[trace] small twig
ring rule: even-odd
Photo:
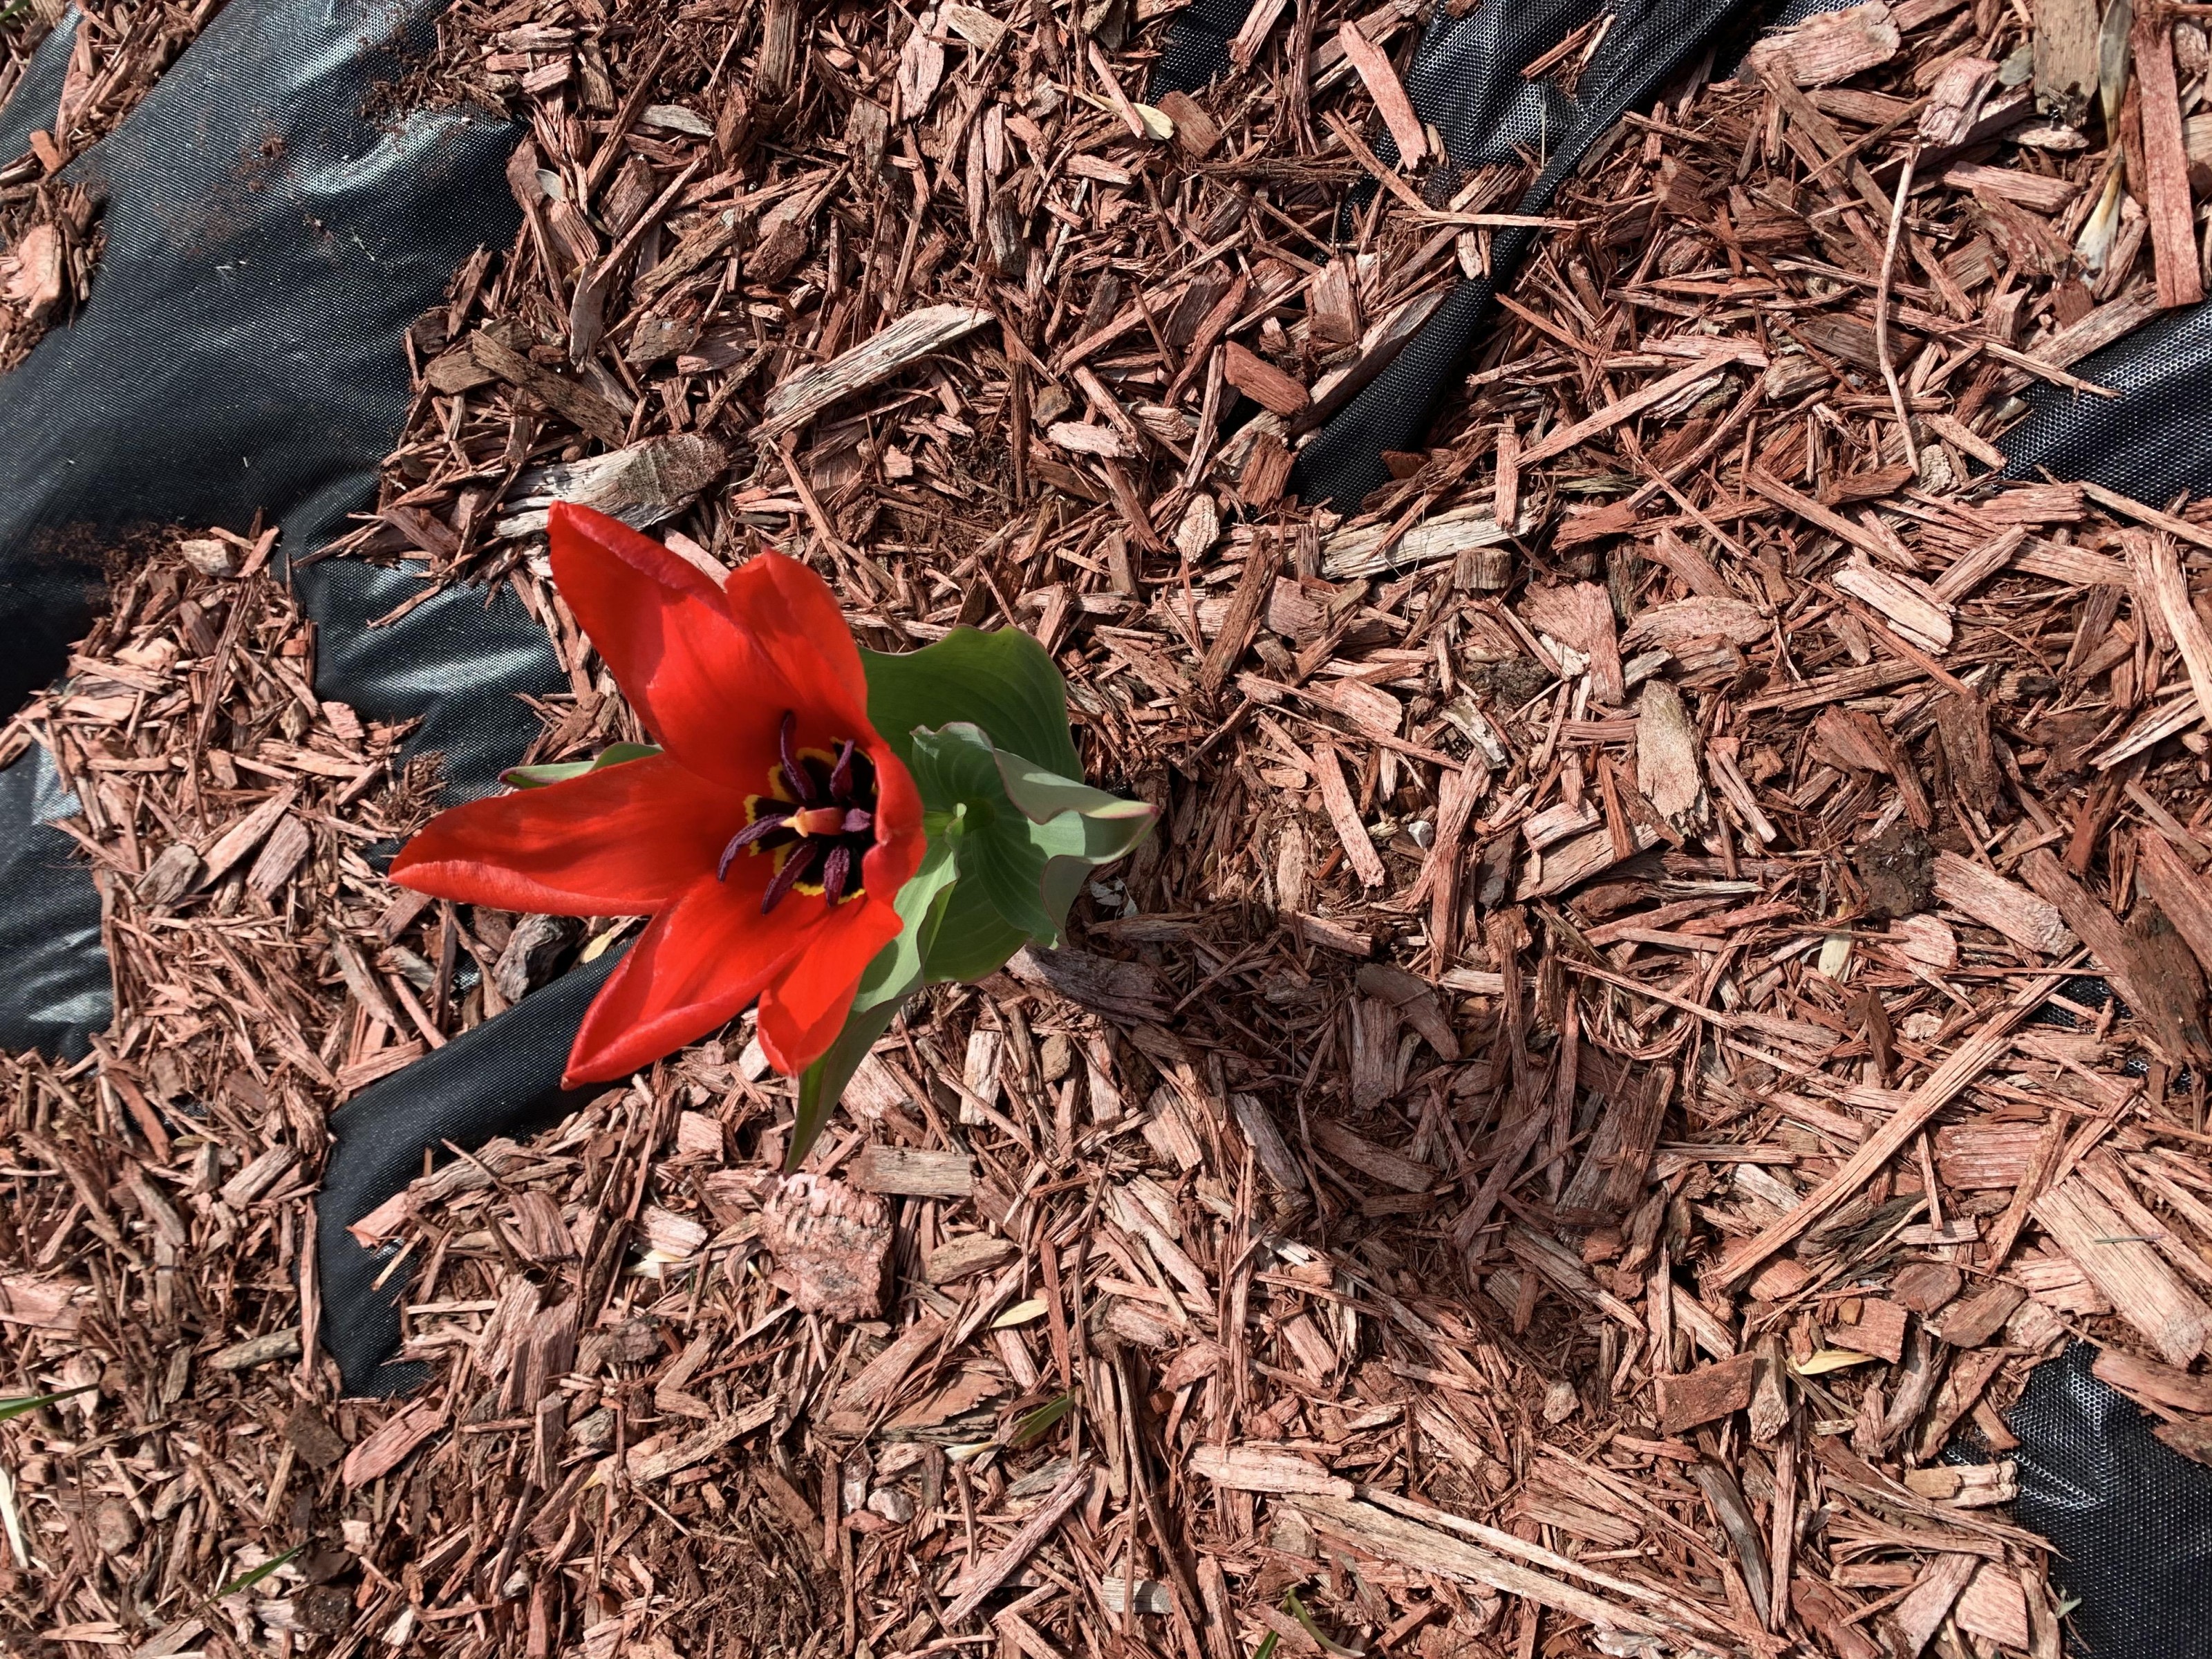
[[[1890,292],[1907,201],[1913,181],[1918,151],[1917,144],[1905,155],[1888,224],[1882,263],[1875,300],[1875,330],[1877,359],[1892,400],[1904,441],[1907,461],[1917,473],[1918,460],[1911,430],[1907,407],[1891,354],[1889,335]]]

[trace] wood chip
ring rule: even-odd
[[[2182,1283],[2149,1244],[2129,1231],[2121,1217],[2078,1175],[2045,1192],[2032,1206],[2033,1213],[2076,1267],[2097,1286],[2121,1317],[2140,1332],[2170,1365],[2184,1366],[2202,1350],[2212,1328],[2212,1310]]]
[[[945,303],[913,311],[830,362],[784,380],[770,394],[755,435],[768,441],[799,429],[844,398],[881,383],[915,362],[974,332],[994,319],[988,310]]]
[[[1661,1426],[1670,1435],[1723,1417],[1749,1407],[1762,1356],[1747,1352],[1686,1373],[1662,1374],[1656,1380]]]
[[[1218,1485],[1244,1491],[1324,1496],[1349,1500],[1355,1495],[1352,1483],[1333,1475],[1299,1455],[1279,1449],[1249,1445],[1204,1445],[1194,1449],[1189,1463],[1193,1472]]]

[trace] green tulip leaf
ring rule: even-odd
[[[501,775],[501,781],[514,788],[540,787],[580,777],[605,768],[660,754],[659,746],[629,743],[617,743],[591,761],[521,766],[509,769]]]
[[[954,722],[934,731],[921,727],[910,733],[911,769],[927,814],[941,815],[953,840],[964,849],[980,836],[989,836],[1003,817],[1013,815],[989,738],[973,723]]]
[[[852,1012],[832,1047],[801,1074],[796,1119],[784,1166],[787,1173],[797,1170],[817,1139],[848,1083],[875,1044],[889,1030],[904,999],[893,997]]]
[[[912,767],[910,734],[919,728],[969,722],[988,732],[997,744],[1060,777],[1079,776],[1082,768],[1067,721],[1066,684],[1048,653],[1030,635],[1012,629],[987,634],[963,628],[916,652],[892,654],[860,651],[869,690],[868,713],[871,722],[903,761]]]
[[[918,871],[899,891],[894,907],[902,923],[900,934],[872,959],[861,976],[846,1024],[831,1048],[801,1075],[798,1114],[786,1167],[794,1170],[809,1152],[849,1080],[876,1041],[884,1034],[899,1009],[924,983],[924,957],[957,880],[957,850],[949,840],[932,838]]]
[[[1007,795],[1033,824],[1032,836],[1048,855],[1040,879],[1040,904],[1060,927],[1091,871],[1126,856],[1142,842],[1152,826],[1155,810],[1146,802],[1127,800],[1073,781],[1054,776],[1002,750],[996,757]]]
[[[977,890],[1007,928],[1042,944],[1058,943],[1070,908],[1088,871],[1126,855],[1150,829],[1153,810],[1056,775],[994,745],[990,738],[973,723],[955,722],[937,731],[918,730],[910,737],[914,773],[927,810],[947,820],[947,832],[957,843],[961,882]],[[975,919],[973,908],[963,908],[963,917]]]
[[[1002,786],[1010,799],[1032,821],[1042,824],[1072,811],[1104,823],[1128,824],[1129,846],[1133,847],[1149,826],[1154,812],[1146,802],[1128,800],[1071,779],[1054,774],[1017,754],[999,748],[994,754]]]
[[[902,922],[901,934],[872,960],[863,974],[854,1001],[856,1011],[903,1000],[924,983],[924,958],[957,876],[957,848],[949,839],[933,838],[928,844],[921,866],[898,893],[894,906]]]
[[[919,730],[912,734],[915,775],[927,809],[957,815],[950,828],[957,847],[963,884],[984,896],[1003,922],[1025,938],[1056,939],[1059,927],[1042,907],[1042,885],[1048,854],[1036,844],[1032,833],[1038,830],[1008,799],[990,739],[972,723],[952,723],[938,731]]]
[[[926,983],[975,982],[996,971],[1030,941],[1030,936],[1006,921],[976,883],[965,882],[956,884],[923,956]]]

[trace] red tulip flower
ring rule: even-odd
[[[765,552],[720,582],[657,543],[599,513],[556,502],[549,526],[554,581],[663,752],[442,812],[406,845],[390,868],[395,882],[443,898],[520,912],[653,918],[590,1007],[565,1066],[565,1085],[614,1080],[714,1030],[758,1000],[758,1036],[772,1064],[795,1075],[830,1048],[844,1024],[863,969],[902,929],[893,902],[925,850],[921,802],[907,769],[870,724],[860,655],[828,586],[800,562]]]

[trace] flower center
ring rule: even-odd
[[[768,793],[745,796],[746,823],[726,844],[717,864],[717,879],[724,879],[738,854],[772,856],[775,866],[763,897],[763,913],[770,912],[792,890],[826,896],[834,905],[862,894],[862,859],[873,843],[878,784],[873,765],[852,739],[841,739],[836,752],[795,748],[796,713],[787,711],[781,720],[779,763],[769,772]]]

